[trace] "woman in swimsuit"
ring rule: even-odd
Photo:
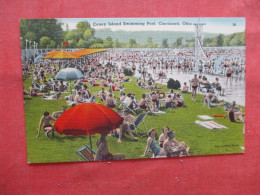
[[[156,131],[155,129],[150,129],[148,133],[147,145],[146,146],[144,153],[141,157],[143,157],[147,155],[147,153],[149,150],[150,148],[150,152],[151,150],[154,156],[155,157],[160,156],[164,156],[165,154],[164,149],[157,145],[155,141]]]

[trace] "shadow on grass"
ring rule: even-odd
[[[73,141],[77,141],[79,139],[83,139],[84,140],[89,139],[89,138],[88,134],[87,136],[64,136],[60,137],[62,136],[55,136],[50,138],[57,140],[59,142],[63,142],[63,143],[67,140]]]
[[[26,96],[24,96],[24,100],[32,100],[32,97]]]

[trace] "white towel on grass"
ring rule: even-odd
[[[204,120],[212,120],[213,118],[207,115],[199,115],[198,117]]]
[[[196,120],[195,123],[200,125],[208,129],[226,129],[228,128],[224,126],[217,123],[213,121],[202,121]]]

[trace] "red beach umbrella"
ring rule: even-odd
[[[61,115],[57,120],[54,125],[55,130],[60,134],[71,135],[77,136],[80,135],[102,134],[113,129],[118,128],[122,124],[124,119],[117,113],[111,109],[103,105],[94,103],[84,103],[73,107],[68,110]]]

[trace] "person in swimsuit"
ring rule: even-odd
[[[165,108],[173,108],[174,104],[174,102],[171,95],[168,95],[166,100],[165,101]]]
[[[123,115],[124,119],[123,123],[117,131],[116,130],[115,136],[119,138],[118,140],[121,144],[123,136],[127,133],[133,138],[131,139],[137,140],[137,137],[134,136],[133,132],[130,128],[131,124],[133,124],[135,120],[135,117],[132,115],[126,112],[125,114],[120,114],[121,116]]]
[[[174,106],[177,107],[182,107],[183,105],[183,100],[178,93],[177,95],[176,93],[176,97],[174,101]]]
[[[108,144],[106,138],[106,137],[109,133],[110,132],[105,132],[107,133],[101,134],[101,138],[97,140],[96,146],[97,144],[97,150],[95,158],[95,161],[101,161],[118,160],[122,160],[126,157],[125,156],[124,154],[120,154],[114,155],[109,152]]]
[[[132,111],[133,110],[138,107],[138,105],[136,101],[134,96],[132,95],[130,98],[130,100],[128,104],[128,109],[129,107]]]
[[[227,84],[229,79],[230,81],[230,86],[232,83],[232,68],[229,66],[226,71],[226,75],[227,79],[226,82]]]
[[[149,150],[149,148],[152,153],[153,153],[154,157],[160,156],[164,156],[165,154],[164,149],[157,145],[155,141],[156,131],[155,129],[150,129],[148,133],[148,137],[146,147],[144,153],[141,157],[143,157],[147,155],[147,153]]]
[[[54,136],[54,129],[52,123],[51,125],[51,121],[57,121],[55,120],[57,119],[52,116],[50,116],[48,111],[46,111],[41,119],[39,124],[39,128],[36,138],[38,138],[39,137],[42,126],[43,126],[43,129],[47,137],[49,137],[49,133],[52,133],[52,136]]]
[[[115,108],[116,106],[116,102],[115,101],[112,93],[110,93],[106,99],[105,102],[106,100],[106,106],[110,108]]]
[[[153,92],[151,97],[152,101],[152,111],[155,112],[156,112],[158,108],[157,105],[157,101],[159,101],[158,97],[155,92]]]
[[[101,101],[105,101],[107,96],[107,92],[103,87],[100,92],[99,91],[98,95]]]
[[[62,106],[62,110],[60,111],[53,112],[52,116],[57,119],[58,118],[66,111],[67,107],[66,106]]]
[[[135,75],[136,67],[137,66],[133,63],[132,67],[133,75]]]
[[[185,142],[179,142],[174,139],[175,137],[175,132],[172,130],[170,130],[167,134],[168,138],[164,141],[163,146],[164,151],[167,157],[185,156],[189,156],[188,150]]]
[[[150,107],[146,98],[146,95],[144,94],[142,94],[142,97],[140,101],[139,106],[140,108],[146,110],[147,108],[150,113],[151,111]]]
[[[160,134],[158,141],[159,141],[159,144],[162,149],[163,148],[163,144],[166,139],[168,138],[167,134],[170,130],[171,129],[167,126],[164,126],[162,130],[161,136]]]
[[[196,93],[199,83],[199,79],[197,78],[197,74],[195,74],[193,79],[191,80],[192,92],[192,99],[194,102],[196,97]]]
[[[233,117],[233,121],[231,122],[237,122],[239,120],[243,122],[244,122],[244,118],[242,110],[238,107],[240,106],[237,106],[235,101],[233,101],[231,107],[229,111],[229,115],[232,115]]]
[[[33,83],[29,89],[29,95],[32,96],[47,96],[50,94],[48,93],[41,93],[39,89],[35,87],[35,86]]]
[[[224,96],[224,91],[225,91],[221,86],[220,81],[219,83],[219,78],[216,78],[214,82],[213,81],[213,85],[217,88],[216,89],[218,92],[219,90],[220,96]]]
[[[188,91],[189,87],[188,87],[186,82],[184,82],[184,85],[182,89],[182,93],[188,93]]]

